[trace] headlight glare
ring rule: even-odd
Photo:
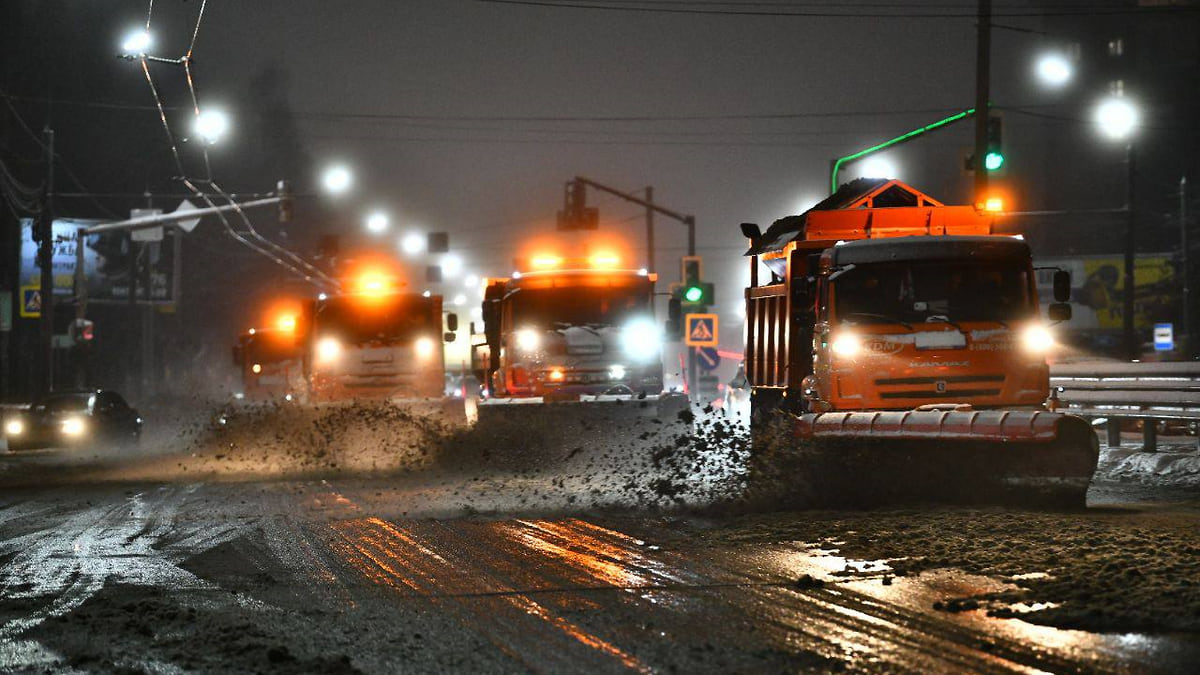
[[[20,420],[15,419],[5,422],[5,433],[10,436],[17,436],[24,433],[24,423]]]
[[[830,346],[833,353],[840,357],[850,358],[856,356],[862,350],[862,343],[860,338],[852,332],[840,332],[834,336]]]
[[[1027,352],[1038,354],[1042,354],[1050,350],[1056,344],[1052,333],[1045,327],[1041,325],[1033,325],[1025,329],[1022,335],[1022,345]]]
[[[74,417],[63,420],[61,428],[62,432],[66,435],[76,437],[82,435],[85,430],[85,425],[83,420],[79,418]]]
[[[434,355],[435,347],[435,343],[430,337],[421,337],[416,340],[415,345],[415,350],[419,359],[427,359]]]
[[[521,351],[526,352],[534,352],[540,347],[540,337],[538,332],[533,329],[526,328],[517,331],[515,335],[517,348]]]
[[[336,338],[330,337],[326,337],[319,340],[316,347],[316,359],[318,363],[327,364],[331,363],[337,360],[340,356],[342,349],[340,342]]]
[[[635,319],[626,325],[622,333],[623,350],[632,358],[639,361],[649,361],[659,354],[661,343],[661,337],[657,326],[651,319]]]

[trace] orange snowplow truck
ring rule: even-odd
[[[897,500],[994,501],[1082,506],[1099,455],[1095,434],[1084,420],[1052,411],[1046,355],[1053,347],[1052,323],[1070,318],[1070,280],[1064,271],[1055,273],[1055,299],[1046,322],[1040,316],[1031,251],[1022,239],[993,233],[993,215],[968,206],[947,206],[897,180],[858,179],[803,214],[778,220],[763,234],[755,224],[742,224],[743,233],[750,239],[751,287],[746,289],[746,372],[752,386],[752,428],[756,460],[786,465],[798,491],[821,502],[862,503]],[[785,443],[768,422],[782,416],[789,424]]]

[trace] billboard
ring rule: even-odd
[[[118,232],[86,236],[84,252],[84,272],[87,283],[87,301],[95,303],[128,303],[131,287],[133,257],[131,252],[137,252],[136,302],[154,304],[172,304],[178,301],[181,242],[181,234],[173,228],[167,228],[162,242],[141,242],[138,247],[133,246],[128,233]],[[71,219],[55,219],[52,224],[53,240],[52,262],[54,295],[66,301],[73,301],[77,254],[78,229],[101,223],[97,220]],[[21,224],[20,285],[40,286],[41,271],[37,259],[37,245],[32,236],[32,219],[22,219]]]
[[[1124,318],[1124,263],[1121,254],[1081,256],[1068,258],[1036,258],[1037,282],[1041,305],[1053,303],[1053,270],[1044,267],[1058,267],[1071,273],[1072,319],[1065,324],[1066,329],[1077,336],[1081,344],[1100,349],[1119,344]],[[1149,336],[1155,324],[1174,317],[1179,307],[1179,281],[1176,274],[1176,261],[1170,253],[1139,254],[1134,264],[1134,328],[1141,335]]]

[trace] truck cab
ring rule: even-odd
[[[1049,397],[1047,355],[1054,342],[1047,323],[1040,318],[1030,249],[1020,238],[993,233],[993,215],[970,206],[947,206],[897,180],[858,179],[803,214],[779,219],[764,233],[751,223],[742,226],[750,241],[751,287],[747,288],[746,373],[752,387],[753,416],[778,408],[793,412],[912,410],[923,406],[960,404],[978,408],[1021,409],[1041,406]],[[1051,305],[1052,320],[1069,317],[1069,304]],[[1069,292],[1069,280],[1056,277],[1056,297]],[[769,276],[761,284],[762,266]]]
[[[812,411],[911,409],[940,402],[967,404],[979,409],[1037,407],[1049,397],[1046,355],[1054,341],[1040,318],[1030,248],[1021,240],[998,236],[908,237],[850,241],[832,246],[820,254],[814,298],[813,372],[804,379],[805,396]]]
[[[243,395],[245,399],[255,401],[276,399],[295,394],[303,388],[303,343],[296,330],[294,320],[289,326],[270,328],[252,328],[241,335],[234,349],[234,361],[241,373]]]
[[[511,278],[492,280],[486,289],[483,310],[485,344],[476,345],[472,358],[491,398],[576,398],[580,395],[622,394],[657,395],[663,391],[663,373],[660,329],[654,318],[654,276],[637,270],[579,268],[543,270],[515,275]]]
[[[310,397],[315,402],[355,399],[414,398],[442,398],[444,391],[444,340],[451,340],[457,323],[455,315],[446,318],[450,332],[443,332],[442,297],[375,287],[322,297],[310,305],[306,322],[308,326],[305,365]]]

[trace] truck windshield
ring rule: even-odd
[[[650,314],[650,295],[644,285],[600,287],[565,287],[520,289],[511,295],[513,321],[520,327],[527,324],[548,327],[567,325],[620,325],[637,315]]]
[[[856,323],[884,323],[909,324],[941,319],[954,322],[973,321],[1006,321],[1030,318],[1037,311],[1030,294],[1029,268],[1012,262],[972,261],[968,262],[935,262],[862,264],[846,270],[833,281],[833,312],[838,320]]]
[[[247,339],[246,344],[247,362],[252,363],[265,364],[285,361],[299,358],[301,353],[300,348],[293,334],[289,333],[280,335],[264,334],[260,333]]]
[[[440,316],[434,316],[432,300],[419,296],[399,294],[382,298],[364,298],[353,296],[342,296],[330,298],[317,308],[314,320],[314,332],[317,337],[332,335],[347,343],[395,342],[412,340],[421,335],[440,334]]]

